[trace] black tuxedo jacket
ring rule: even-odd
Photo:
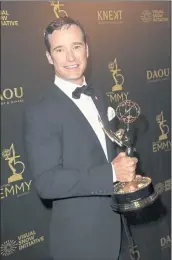
[[[108,163],[101,145],[94,131],[87,120],[79,109],[70,98],[63,93],[58,87],[52,84],[49,93],[45,96],[39,99],[39,101],[27,110],[25,118],[25,141],[29,165],[34,178],[36,187],[40,197],[53,200],[52,220],[50,227],[50,247],[52,259],[65,260],[117,260],[119,252],[121,231],[120,216],[113,212],[110,205],[111,201],[112,187],[112,170],[111,161],[115,155],[115,150],[112,143],[107,139],[107,146],[109,159]],[[94,93],[93,99],[98,110],[105,125],[108,126],[107,107],[100,93]]]

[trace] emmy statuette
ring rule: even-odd
[[[135,178],[130,182],[117,182],[113,184],[112,205],[112,210],[120,213],[124,212],[135,211],[145,207],[153,203],[158,198],[158,194],[156,193],[152,184],[151,178],[142,176],[136,174]],[[120,103],[116,109],[116,114],[119,120],[124,123],[125,127],[114,132],[105,128],[102,121],[100,117],[98,118],[102,128],[111,141],[116,143],[119,147],[125,147],[125,151],[126,155],[129,159],[134,156],[134,147],[132,147],[131,137],[130,124],[134,122],[138,118],[140,114],[140,108],[138,104],[130,100],[127,100]]]

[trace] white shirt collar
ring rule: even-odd
[[[55,85],[61,89],[67,96],[72,97],[72,93],[76,88],[77,87],[81,87],[81,86],[70,82],[58,77],[58,76],[55,75],[55,82],[54,80]],[[84,76],[83,85],[87,84],[86,83],[85,78]]]
[[[55,79],[54,84],[64,92],[76,105],[80,110],[88,121],[91,126],[92,127],[100,142],[104,151],[105,155],[108,161],[108,157],[106,143],[104,131],[102,129],[98,120],[98,111],[91,97],[86,95],[81,95],[81,98],[79,99],[75,99],[72,97],[72,93],[75,89],[77,87],[82,87],[78,85],[64,80],[60,78],[55,75]],[[84,84],[86,84],[85,77],[83,83]]]

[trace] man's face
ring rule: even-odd
[[[55,30],[52,34],[48,36],[50,44],[50,53],[46,52],[47,57],[50,64],[54,65],[55,70],[55,74],[59,77],[67,81],[80,85],[82,85],[83,81],[83,74],[85,70],[87,64],[88,52],[88,45],[84,43],[82,32],[79,27],[75,25],[71,25],[70,27],[63,27],[59,30]]]

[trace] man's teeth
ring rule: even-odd
[[[66,68],[75,68],[79,65],[69,65],[71,66],[66,66]]]

